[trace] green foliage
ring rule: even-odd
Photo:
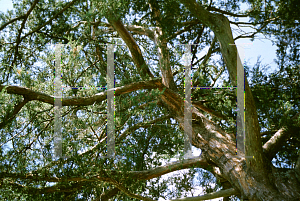
[[[299,81],[300,76],[298,67],[286,65],[283,71],[278,70],[267,75],[266,71],[268,66],[263,67],[261,63],[259,59],[254,68],[249,72],[252,76],[252,82],[251,86],[253,94],[255,98],[260,124],[262,131],[268,130],[275,131],[287,126],[291,126],[292,119],[298,112],[300,104],[300,98],[298,94],[300,88]],[[297,149],[300,146],[298,137],[300,133],[292,133],[292,137],[288,140],[286,145],[280,150],[276,156],[275,164],[278,166],[287,167],[294,167],[298,156]],[[263,137],[263,143],[270,139],[273,133],[271,133]],[[297,123],[292,125],[298,127],[300,126]],[[267,102],[269,104],[262,104]]]
[[[157,200],[161,198],[170,199],[186,196],[197,187],[202,187],[205,194],[221,189],[221,185],[209,171],[196,167],[168,178],[158,177],[145,181],[128,175],[134,171],[145,171],[162,165],[163,162],[182,154],[184,145],[183,132],[171,112],[159,103],[160,98],[166,88],[161,91],[154,89],[135,90],[115,97],[115,133],[116,139],[115,158],[102,158],[108,153],[105,137],[107,132],[106,123],[107,101],[99,101],[87,106],[63,106],[61,110],[63,147],[64,159],[54,159],[54,109],[52,105],[39,101],[28,101],[14,117],[14,108],[27,97],[8,93],[5,88],[0,93],[0,159],[0,174],[12,173],[17,176],[1,177],[0,200],[89,200],[99,198],[103,193],[115,188],[112,184],[98,180],[97,176],[111,178],[119,182],[132,193],[147,196]],[[141,26],[151,29],[158,26],[162,29],[164,37],[169,39],[168,43],[170,64],[179,93],[184,99],[184,79],[185,67],[181,61],[185,50],[183,44],[200,44],[192,47],[192,82],[202,87],[213,86],[230,86],[228,75],[225,71],[225,65],[217,42],[213,48],[211,57],[204,63],[194,54],[210,46],[213,40],[211,31],[200,22],[195,23],[176,37],[175,33],[183,29],[185,23],[196,20],[184,6],[175,0],[167,1],[77,1],[49,22],[52,17],[60,12],[69,2],[48,0],[47,2],[38,2],[27,19],[21,31],[23,18],[7,25],[0,33],[0,83],[4,85],[17,85],[52,96],[54,92],[55,59],[54,44],[64,44],[61,50],[62,85],[72,87],[83,87],[76,91],[66,87],[63,90],[63,98],[90,97],[106,90],[107,48],[102,44],[115,43],[111,38],[121,37],[110,30],[104,31],[104,25],[107,19],[120,19],[124,24]],[[262,29],[263,34],[275,34],[278,47],[278,63],[280,70],[269,74],[259,60],[253,68],[246,66],[246,75],[250,81],[262,131],[267,130],[277,130],[290,124],[291,118],[299,111],[300,89],[298,40],[299,26],[294,27],[297,17],[298,1],[267,1],[265,6],[261,1],[249,0],[251,6],[250,19],[257,24],[269,18],[279,16],[278,20]],[[226,121],[203,112],[208,117],[228,133],[235,133],[235,120],[236,94],[234,90],[214,89],[199,89],[192,89],[192,101],[202,101],[204,106],[227,117]],[[115,47],[115,87],[126,86],[143,80],[137,70],[128,48],[120,45]],[[137,43],[142,49],[143,56],[149,68],[155,77],[160,77],[158,49],[150,38],[130,32]],[[294,133],[274,159],[274,165],[291,167],[295,166],[299,147],[299,133]],[[5,22],[24,14],[32,6],[30,1],[14,1],[14,10],[6,13],[0,13],[0,22]],[[204,1],[197,1],[208,10],[213,6],[231,12],[239,11],[240,1]],[[120,200],[136,200],[120,192],[113,199]],[[161,18],[156,18],[154,12],[150,9],[149,2],[161,12]],[[61,182],[49,182],[50,178],[60,178]],[[263,143],[270,139],[270,133],[263,138]],[[26,178],[30,174],[39,179]],[[266,12],[261,12],[262,8],[267,8]]]

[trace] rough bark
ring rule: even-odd
[[[162,83],[169,88],[175,91],[177,91],[177,89],[176,85],[174,81],[173,75],[170,64],[169,52],[167,46],[167,41],[164,35],[160,21],[161,21],[161,14],[157,4],[155,1],[150,1],[149,5],[153,13],[153,17],[159,19],[158,21],[157,19],[157,27],[154,33],[155,42],[158,47],[159,54],[160,60],[160,68],[162,76]]]
[[[128,31],[123,24],[120,19],[116,18],[112,11],[111,13],[107,15],[107,18],[109,22],[114,28],[118,33],[122,39],[123,39],[130,51],[135,64],[136,64],[138,70],[143,78],[149,77],[153,78],[154,77],[153,75],[146,64],[140,49],[136,42],[132,36]]]
[[[245,141],[246,147],[246,155],[255,157],[252,159],[245,159],[243,154],[235,156],[235,143],[228,138],[225,132],[224,132],[206,118],[193,107],[193,118],[197,121],[193,123],[193,142],[194,146],[201,148],[207,160],[219,167],[224,177],[237,189],[241,192],[241,197],[251,200],[295,200],[300,197],[300,191],[290,183],[283,181],[283,176],[279,174],[277,169],[273,167],[270,161],[266,159],[262,149],[260,131],[258,124],[258,120],[253,98],[247,80],[245,80],[245,87],[246,95],[245,99],[246,115],[245,121],[246,125],[245,131],[246,131]],[[220,14],[214,14],[209,12],[193,0],[180,0],[202,23],[211,28],[214,32],[221,45],[221,51],[229,72],[232,85],[236,85],[237,65],[237,50],[235,46],[229,44],[234,44],[234,42],[228,19],[224,16]],[[184,116],[178,115],[177,120],[180,124],[184,129],[183,118]],[[290,180],[297,181],[294,175],[290,175]],[[177,103],[180,107],[183,107],[182,100],[181,103]],[[282,186],[286,187],[283,190]]]
[[[215,34],[221,46],[221,52],[226,64],[227,68],[229,72],[231,82],[233,86],[237,86],[237,49],[234,42],[230,26],[229,21],[224,15],[211,13],[205,9],[193,0],[180,0],[191,12],[194,15],[204,24],[210,28]],[[255,168],[255,171],[264,171],[265,167],[262,152],[261,142],[260,131],[256,109],[251,91],[246,78],[245,79],[245,95],[246,93],[245,102],[246,113],[245,122],[245,148],[246,148],[245,152],[246,156],[255,156],[251,159],[246,158],[248,167]]]
[[[150,179],[176,170],[182,168],[186,168],[199,163],[204,169],[210,166],[214,167],[212,173],[217,177],[222,179],[223,186],[228,189],[218,193],[218,192],[199,198],[188,198],[184,200],[200,200],[204,198],[208,199],[215,198],[210,195],[221,195],[228,196],[231,194],[240,194],[240,198],[252,200],[297,200],[300,196],[300,185],[299,181],[300,169],[300,155],[295,170],[285,170],[274,168],[265,155],[268,152],[271,156],[274,151],[270,151],[276,146],[275,151],[279,145],[280,135],[275,135],[273,139],[279,139],[279,140],[272,140],[265,144],[265,154],[262,149],[257,115],[251,91],[246,80],[245,84],[246,94],[246,155],[255,156],[251,159],[245,158],[244,154],[240,153],[236,155],[235,137],[231,134],[226,133],[213,122],[207,119],[195,106],[202,109],[198,104],[194,104],[192,110],[193,120],[193,137],[192,141],[193,145],[201,149],[203,154],[200,158],[184,161],[183,164],[175,163],[145,171],[133,172],[129,172],[129,175],[134,176],[138,179]],[[221,45],[221,50],[227,66],[233,85],[236,85],[237,63],[237,51],[234,42],[228,20],[224,15],[211,13],[203,8],[193,0],[180,0],[202,23],[211,28],[214,32]],[[182,129],[184,129],[184,100],[176,91],[176,87],[172,87],[173,78],[169,64],[168,58],[165,53],[167,50],[163,43],[167,40],[160,36],[164,35],[160,33],[155,37],[160,40],[161,55],[167,69],[162,69],[163,81],[157,80],[146,81],[135,83],[122,87],[114,88],[116,96],[118,95],[141,89],[152,89],[157,88],[164,93],[161,96],[164,105],[176,114],[176,119],[179,123]],[[143,58],[141,51],[135,41],[121,21],[112,17],[108,16],[109,22],[122,38],[129,48],[134,62],[141,73],[142,77],[153,77]],[[54,105],[54,97],[22,87],[14,86],[6,87],[7,93],[23,95],[26,101],[36,100]],[[82,178],[70,178],[69,181],[85,182],[104,181],[113,184],[118,190],[114,190],[113,194],[122,191],[129,196],[143,200],[152,200],[131,193],[117,181],[104,177],[100,174],[89,180]],[[62,105],[91,105],[95,102],[100,102],[106,99],[106,91],[93,96],[85,98],[62,99]],[[38,178],[34,175],[10,175],[6,173],[0,176],[1,178],[7,177],[31,180]],[[49,177],[39,179],[47,181],[60,182],[60,178]],[[18,113],[23,105],[23,103],[16,107],[14,113]],[[0,91],[5,87],[0,85]],[[49,190],[57,190],[51,187]],[[159,16],[158,12],[155,13]]]

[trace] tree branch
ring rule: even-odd
[[[205,66],[207,63],[213,52],[214,51],[212,51],[214,47],[216,42],[217,42],[217,37],[214,37],[214,38],[209,49],[207,53],[204,57],[204,59],[201,63],[200,66]],[[199,84],[200,80],[197,80],[194,84],[194,86],[197,86]],[[197,70],[200,71],[200,69]],[[202,58],[199,60],[200,61]]]
[[[68,3],[67,4],[66,6],[53,16],[46,22],[43,24],[37,27],[30,32],[24,35],[21,39],[22,40],[26,37],[38,31],[42,28],[46,26],[47,25],[52,22],[52,20],[59,16],[61,14],[70,7],[77,1],[79,0],[74,0]]]
[[[1,172],[0,174],[0,178],[7,178],[22,179],[34,181],[38,181],[59,182],[66,182],[75,181],[80,183],[81,182],[88,181],[92,182],[99,181],[104,181],[114,185],[115,186],[121,191],[127,195],[134,198],[141,200],[148,201],[153,201],[152,199],[138,195],[132,193],[120,183],[112,178],[106,177],[106,174],[104,173],[100,176],[95,176],[88,179],[79,177],[67,178],[48,177],[48,176],[40,178],[36,177],[36,175],[28,174],[27,175],[15,173]],[[58,189],[56,185],[52,187],[40,188],[32,188],[28,189],[31,191],[38,192],[47,192],[47,193],[59,191],[60,192],[68,192],[74,190],[71,188],[67,188],[63,190],[59,188]],[[16,183],[11,182],[11,186],[12,185],[19,188],[29,188]]]
[[[180,0],[190,11],[194,15],[205,25],[214,31],[215,35],[220,43],[221,47],[221,52],[226,64],[227,68],[229,72],[231,82],[233,86],[237,86],[237,61],[239,61],[239,65],[243,66],[237,56],[237,49],[235,45],[229,21],[226,17],[220,14],[211,13],[205,9],[194,0]],[[246,113],[245,120],[245,145],[246,149],[245,151],[247,156],[255,156],[251,159],[246,157],[247,164],[253,168],[254,168],[254,171],[261,172],[265,171],[264,159],[263,154],[261,143],[260,131],[257,113],[254,101],[251,90],[248,84],[247,79],[245,79],[245,103]]]
[[[139,171],[130,171],[128,172],[131,177],[133,176],[139,179],[140,180],[147,180],[161,176],[178,170],[190,168],[195,166],[201,168],[206,169],[210,166],[204,157],[200,156],[201,157],[196,157],[194,158],[181,160],[161,166],[149,170]]]
[[[222,190],[204,195],[195,197],[190,197],[182,198],[171,200],[169,201],[196,201],[205,200],[209,200],[222,197],[227,197],[233,195],[235,195],[239,192],[233,188],[229,188],[231,189]]]
[[[0,27],[0,32],[2,30],[8,25],[18,20],[23,19],[27,16],[26,15],[27,14],[22,15],[18,17],[14,18],[9,21],[5,23]]]
[[[25,99],[16,105],[15,106],[13,111],[12,114],[7,114],[5,118],[4,117],[4,121],[0,123],[0,129],[4,128],[6,124],[7,125],[11,120],[13,120],[18,113],[22,108],[29,100],[27,99]],[[1,92],[1,87],[0,90]]]
[[[184,26],[184,28],[178,31],[173,34],[168,38],[167,37],[167,41],[169,41],[175,38],[176,36],[181,34],[187,31],[188,31],[194,26],[198,24],[200,24],[199,20],[195,20],[191,21],[182,23]]]
[[[146,64],[140,49],[136,42],[132,36],[128,31],[123,24],[120,19],[116,19],[112,11],[111,12],[107,17],[107,18],[109,22],[114,28],[118,33],[124,41],[128,47],[130,51],[135,64],[136,64],[137,68],[143,78],[148,76],[152,78],[154,78],[153,74],[151,72]]]
[[[235,17],[247,17],[250,15],[248,14],[236,14],[231,12],[225,11],[215,7],[209,6],[207,10],[210,11],[215,11],[223,14],[228,15]]]
[[[22,185],[17,183],[9,182],[8,186],[10,186],[14,189],[21,189],[25,191],[26,193],[31,194],[42,194],[47,193],[64,192],[72,192],[77,190],[83,185],[82,182],[75,183],[67,187],[63,186],[56,186],[37,188],[26,186]]]
[[[152,30],[141,26],[135,25],[124,25],[127,30],[133,32],[137,34],[148,36],[153,42],[154,40],[154,31],[152,31]],[[113,26],[111,24],[103,22],[102,21],[100,25],[107,27],[111,29],[113,30],[111,31],[114,31]]]
[[[11,66],[14,66],[15,63],[17,58],[18,52],[18,48],[21,42],[21,38],[22,30],[24,29],[25,25],[26,22],[28,18],[34,7],[35,7],[39,0],[35,0],[30,8],[25,15],[23,19],[23,21],[19,30],[18,35],[16,41],[15,50],[14,59]]]
[[[171,69],[170,62],[169,51],[167,47],[167,42],[168,42],[164,35],[163,26],[161,23],[162,19],[161,14],[156,1],[149,1],[149,3],[148,3],[153,14],[154,19],[157,19],[156,22],[157,27],[154,33],[155,42],[158,48],[160,67],[162,78],[162,83],[169,88],[175,91],[177,91],[177,89],[176,85],[174,81],[173,74]]]
[[[300,153],[298,150],[299,154],[298,152],[298,157],[295,168],[295,175],[299,182],[300,182]]]
[[[293,133],[297,133],[299,130],[299,128],[292,125],[295,120],[297,119],[300,114],[300,112],[299,112],[291,119],[292,123],[286,127],[280,128],[267,142],[263,145],[263,149],[266,155],[269,160],[272,160],[276,154],[280,149],[283,146]]]
[[[147,197],[143,197],[143,196],[132,193],[126,188],[121,184],[115,180],[113,179],[109,179],[109,181],[108,182],[112,184],[117,187],[117,188],[128,196],[134,198],[139,199],[137,200],[151,201],[155,201],[152,199]]]
[[[103,201],[107,201],[116,195],[117,195],[117,194],[120,190],[117,188],[113,188],[113,189],[107,192],[105,192],[93,200],[94,201],[100,201],[98,200]]]
[[[31,100],[36,100],[53,105],[54,105],[54,96],[51,96],[44,93],[34,91],[30,89],[24,87],[18,86],[7,86],[6,90],[8,94],[12,94],[25,95],[28,100],[33,101]],[[142,81],[134,83],[124,86],[111,89],[109,90],[115,90],[115,95],[117,96],[119,95],[128,93],[142,89],[150,89],[163,88],[163,85],[161,83],[161,79],[153,79],[155,80],[146,81]],[[78,97],[70,98],[62,98],[62,106],[85,106],[94,104],[96,102],[100,102],[106,99],[107,91],[106,91],[94,95],[89,97],[82,97],[76,98]],[[6,86],[0,85],[0,91]]]
[[[213,110],[208,108],[201,103],[201,101],[192,101],[192,105],[193,105],[198,108],[218,118],[220,118],[226,120],[227,120],[227,117]]]
[[[33,4],[24,17],[24,19],[21,27],[19,31],[19,33],[17,37],[15,48],[14,60],[13,61],[8,72],[10,72],[16,61],[18,52],[18,47],[23,39],[32,34],[38,31],[42,28],[48,24],[59,15],[63,13],[66,9],[73,5],[78,0],[74,0],[66,5],[63,9],[48,20],[48,21],[41,25],[36,28],[30,32],[21,37],[20,38],[23,27],[24,28],[26,20],[27,20],[28,16],[32,10],[36,5],[39,0],[35,0]],[[5,79],[8,79],[9,74],[7,74],[7,78]]]
[[[154,124],[164,120],[169,119],[173,116],[171,115],[166,115],[161,117],[160,117],[156,119],[152,120],[148,122],[144,122],[136,124],[133,126],[126,129],[120,136],[118,140],[119,143],[122,139],[123,139],[130,133],[133,131],[138,129],[142,127],[144,128],[149,127]]]

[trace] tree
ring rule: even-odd
[[[0,130],[1,134],[1,198],[9,200],[64,200],[156,200],[160,197],[175,200],[196,187],[192,180],[196,174],[202,175],[197,185],[202,186],[206,194],[195,198],[187,197],[181,200],[204,200],[222,197],[226,200],[232,199],[265,200],[296,200],[300,197],[299,114],[299,62],[297,29],[294,36],[291,56],[285,57],[278,53],[278,61],[289,60],[288,66],[279,61],[280,71],[267,74],[259,60],[253,68],[246,66],[245,91],[245,153],[236,150],[236,111],[236,90],[203,89],[197,88],[192,90],[192,145],[202,150],[199,157],[186,159],[182,157],[184,148],[184,74],[184,66],[180,61],[184,52],[184,46],[179,44],[200,44],[192,47],[192,82],[194,86],[214,86],[218,83],[224,86],[236,86],[237,77],[237,47],[233,45],[238,38],[254,38],[259,33],[277,37],[279,52],[284,49],[282,30],[291,31],[291,19],[296,22],[296,15],[283,16],[287,5],[282,1],[247,1],[250,6],[246,12],[239,12],[239,2],[181,0],[159,1],[154,0],[130,2],[126,1],[50,1],[46,4],[37,0],[32,3],[25,1],[14,1],[14,10],[1,15],[1,76],[0,80],[1,100]],[[106,136],[107,89],[102,87],[109,81],[106,76],[108,58],[105,44],[116,44],[116,38],[121,38],[124,44],[116,46],[115,57],[115,158],[106,158]],[[55,56],[55,52],[49,44],[65,44],[61,49],[62,84],[70,88],[64,88],[61,108],[63,157],[54,158],[54,149],[55,103],[54,94]],[[233,38],[230,24],[251,26],[257,29],[255,33],[240,34],[237,38]],[[188,174],[159,181],[162,176],[181,169],[189,169]],[[163,165],[161,160],[173,158],[179,155],[178,161]],[[201,58],[197,55],[204,47],[209,47],[208,52]],[[170,184],[175,184],[176,191],[166,194]],[[249,22],[239,22],[237,17],[251,17]],[[280,20],[284,22],[281,30],[273,28]]]

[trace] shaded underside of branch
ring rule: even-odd
[[[4,86],[0,85],[0,91],[5,87],[6,87],[6,92],[9,94],[25,95],[28,100],[33,101],[31,100],[36,100],[53,105],[54,105],[54,96],[50,96],[50,95],[32,90],[25,87],[18,86]],[[124,86],[111,89],[111,90],[115,90],[115,94],[116,96],[128,93],[142,89],[151,89],[162,88],[163,86],[161,83],[161,79],[153,79],[155,80],[146,81],[142,81],[134,83]],[[95,102],[99,102],[104,101],[107,97],[107,91],[106,91],[94,95],[89,97],[62,98],[62,106],[85,106],[94,104]]]
[[[227,197],[233,195],[235,195],[239,192],[233,188],[229,188],[231,189],[222,190],[215,192],[206,194],[201,196],[193,197],[189,197],[177,199],[171,200],[169,201],[196,201],[205,200],[209,200],[222,197]]]

